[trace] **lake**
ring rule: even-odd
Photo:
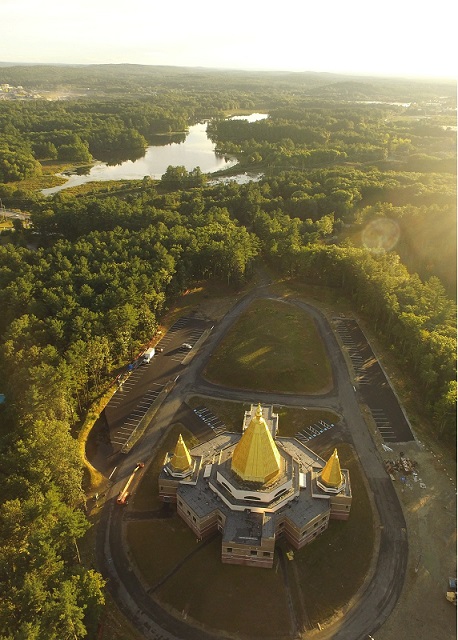
[[[146,176],[159,180],[169,166],[184,166],[188,172],[199,166],[203,173],[211,173],[236,166],[237,159],[220,155],[215,152],[215,144],[206,136],[207,123],[203,122],[190,127],[184,141],[167,143],[161,146],[156,145],[147,147],[145,155],[137,160],[128,160],[114,166],[99,162],[95,164],[84,174],[57,174],[68,179],[64,184],[41,191],[45,195],[50,195],[71,187],[94,181],[100,181],[142,179]],[[253,113],[245,116],[232,116],[233,119],[245,119],[251,122],[267,118],[268,114]]]

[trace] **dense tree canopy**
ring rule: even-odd
[[[36,175],[41,173],[41,166],[33,157],[30,145],[24,140],[15,136],[6,135],[0,137],[0,182],[19,181]]]
[[[83,638],[94,631],[103,597],[103,579],[77,562],[77,542],[89,526],[83,511],[82,464],[74,437],[92,400],[102,391],[117,367],[127,364],[135,351],[151,339],[171,299],[197,281],[212,279],[237,288],[251,276],[256,260],[263,259],[281,276],[341,290],[391,351],[424,400],[434,436],[453,446],[456,430],[456,250],[456,157],[455,86],[415,82],[343,80],[329,75],[244,73],[95,65],[88,68],[0,68],[0,82],[30,86],[39,81],[41,92],[64,90],[74,97],[61,100],[0,101],[0,204],[30,210],[32,226],[25,230],[20,220],[0,237],[0,382],[8,401],[1,407],[0,451],[3,488],[0,504],[0,633],[2,638]],[[237,156],[242,172],[254,168],[263,174],[259,181],[213,183],[197,168],[169,167],[159,182],[146,179],[78,196],[62,192],[48,199],[27,185],[49,161],[88,163],[94,158],[112,162],[140,156],[153,137],[185,131],[190,124],[211,116],[209,131],[220,152]],[[269,117],[256,123],[225,118],[236,110],[269,111]]]

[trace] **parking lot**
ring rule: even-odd
[[[214,432],[214,435],[218,435],[226,430],[224,423],[211,411],[206,407],[202,405],[194,409],[194,413]]]
[[[158,350],[163,349],[164,354],[168,356],[172,361],[176,362],[183,363],[190,354],[190,352],[194,347],[205,331],[208,327],[208,323],[204,323],[193,318],[187,317],[182,317],[171,327],[157,345]],[[177,346],[177,335],[179,338]]]
[[[194,355],[205,332],[213,328],[210,323],[191,317],[179,318],[156,345],[156,353],[149,364],[143,364],[141,355],[118,380],[118,388],[105,409],[111,453],[117,453],[125,446],[166,384],[180,375],[187,363]],[[332,321],[347,353],[354,372],[354,381],[363,401],[369,408],[376,426],[385,444],[414,440],[409,424],[386,377],[362,331],[355,320],[336,316]],[[193,410],[195,429],[203,436],[220,433],[225,428],[220,420],[203,405]],[[299,431],[296,437],[305,443],[335,426],[321,421]]]
[[[355,388],[357,387],[363,401],[368,406],[378,430],[384,442],[389,443],[414,441],[414,437],[407,419],[393,390],[389,383],[385,374],[356,320],[340,317],[334,317],[333,322],[336,331],[349,357],[354,373]]]
[[[198,342],[211,327],[208,322],[190,317],[183,317],[178,320],[167,332],[156,345],[156,352],[149,364],[142,364],[142,355],[130,365],[129,370],[120,375],[118,382],[118,387],[105,409],[105,416],[108,432],[108,437],[111,447],[111,454],[118,453],[134,434],[138,426],[163,389],[166,383],[180,375],[189,360],[194,354],[198,346]]]
[[[127,443],[137,428],[143,418],[160,393],[164,386],[156,383],[152,383],[153,389],[149,389],[147,393],[140,399],[135,409],[131,411],[123,421],[122,425],[117,430],[113,429],[111,436],[111,440],[113,444],[123,446]],[[114,408],[121,404],[124,393],[120,390],[116,395],[118,396],[112,406]]]
[[[318,422],[303,428],[303,429],[296,433],[295,438],[304,443],[305,443],[314,438],[331,429],[335,426],[333,423],[329,423],[323,420],[319,420]]]

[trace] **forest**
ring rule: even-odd
[[[0,391],[7,399],[1,406],[0,449],[3,492],[0,502],[0,640],[94,637],[104,598],[104,581],[98,572],[78,562],[77,543],[89,527],[84,508],[83,468],[76,437],[90,405],[101,394],[119,367],[125,366],[154,333],[173,299],[198,282],[213,280],[237,290],[249,281],[258,264],[266,264],[278,277],[339,290],[378,336],[422,398],[433,436],[452,452],[456,446],[456,85],[451,83],[349,78],[323,74],[258,74],[109,65],[105,67],[0,67],[0,83],[37,90],[42,98],[0,100],[0,197],[2,206],[30,213],[30,226],[18,221],[0,234]],[[262,178],[247,183],[211,181],[199,168],[169,167],[160,180],[146,179],[125,184],[93,184],[92,189],[45,197],[36,186],[48,163],[82,164],[140,157],[154,136],[180,132],[203,119],[209,119],[208,132],[220,152],[238,158],[237,171],[258,171]],[[228,113],[266,111],[270,116],[263,121],[227,120]]]

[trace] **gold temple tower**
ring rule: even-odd
[[[328,460],[323,470],[320,475],[320,479],[323,484],[330,488],[334,488],[335,489],[341,486],[343,479],[339,460],[336,448],[333,453]]]
[[[280,473],[280,454],[265,420],[262,415],[262,410],[259,403],[255,415],[251,420],[248,426],[234,450],[232,457],[232,470],[243,480],[258,483],[265,484],[274,479]]]
[[[182,472],[186,471],[192,467],[192,460],[186,445],[183,439],[181,434],[180,434],[175,448],[173,456],[170,461],[170,465],[175,471]]]

